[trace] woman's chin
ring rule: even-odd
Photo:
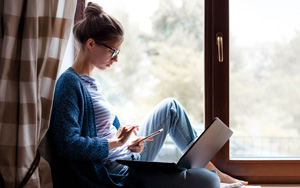
[[[105,66],[109,68],[111,65],[109,64]]]
[[[104,65],[106,66],[96,67],[100,70],[105,70],[111,67],[109,66],[111,65]]]

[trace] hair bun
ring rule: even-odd
[[[94,16],[100,15],[104,13],[104,11],[102,7],[97,4],[90,2],[89,2],[84,12],[85,18],[88,18]]]

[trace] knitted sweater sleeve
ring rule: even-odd
[[[76,77],[68,77],[64,75],[58,81],[56,85],[55,93],[51,118],[51,126],[52,132],[51,132],[55,150],[60,157],[77,161],[91,161],[100,160],[107,157],[109,149],[107,138],[98,138],[92,130],[87,129],[92,126],[92,121],[87,121],[91,116],[87,113],[94,113],[86,111],[87,105],[82,93],[82,86]]]

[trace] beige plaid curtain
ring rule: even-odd
[[[4,180],[5,188],[17,187],[24,178],[33,162],[37,154],[38,149],[49,127],[49,122],[55,83],[57,75],[65,50],[68,41],[73,20],[77,1],[73,0],[0,0],[0,54],[1,58],[0,67],[0,172]],[[49,165],[42,156],[37,168],[25,186],[30,188],[37,187],[52,187],[51,175]]]

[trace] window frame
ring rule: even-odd
[[[229,45],[229,0],[205,0],[205,29],[204,27],[205,37],[204,43],[205,48],[204,52],[205,56],[204,58],[205,94],[205,127],[207,127],[214,117],[220,117],[229,127]],[[249,181],[251,183],[299,183],[300,179],[300,160],[229,160],[229,141],[224,146],[211,161],[222,171],[237,178]],[[216,32],[223,32],[224,50],[224,60],[222,63],[218,62],[216,39]],[[83,18],[83,12],[85,5],[85,0],[78,0],[74,19],[74,23]]]
[[[219,117],[223,122],[229,126],[229,80],[229,9],[229,0],[205,0],[205,63],[204,61],[205,69],[205,126],[207,127],[212,119],[215,117]],[[228,141],[224,146],[211,161],[222,171],[239,179],[247,180],[251,183],[300,183],[300,160],[230,160],[229,155],[230,149]],[[224,62],[218,62],[218,54],[216,42],[216,33],[221,32],[223,33],[224,56]]]

